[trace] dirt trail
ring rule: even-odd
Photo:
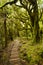
[[[16,39],[13,43],[13,47],[12,47],[9,59],[9,65],[21,65],[20,62],[19,53],[18,49],[19,45],[19,41],[17,40]]]

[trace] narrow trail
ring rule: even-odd
[[[9,65],[21,65],[20,61],[18,48],[19,48],[19,41],[17,40],[16,39],[13,43],[13,47],[12,47],[9,59]]]

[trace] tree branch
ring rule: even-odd
[[[0,6],[0,10],[1,9],[7,5],[10,4],[11,5],[15,3],[16,2],[12,1],[10,2],[5,3],[1,8]]]

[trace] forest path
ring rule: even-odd
[[[21,65],[19,55],[19,50],[18,50],[20,42],[18,41],[20,40],[16,40],[11,43],[13,44],[10,54],[9,61],[9,65]]]

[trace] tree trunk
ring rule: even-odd
[[[6,15],[5,13],[4,25],[5,37],[5,47],[7,47],[7,33],[6,22]]]
[[[37,44],[40,40],[39,29],[39,25],[38,18],[39,20],[38,12],[38,8],[37,1],[35,2],[36,4],[34,6],[34,15],[35,13],[34,18],[34,39]]]
[[[38,9],[37,0],[35,0],[35,4],[32,3],[33,8],[34,6],[33,11],[30,17],[32,26],[33,28],[33,41],[37,43],[40,41],[39,29],[39,25],[38,18],[39,20]]]

